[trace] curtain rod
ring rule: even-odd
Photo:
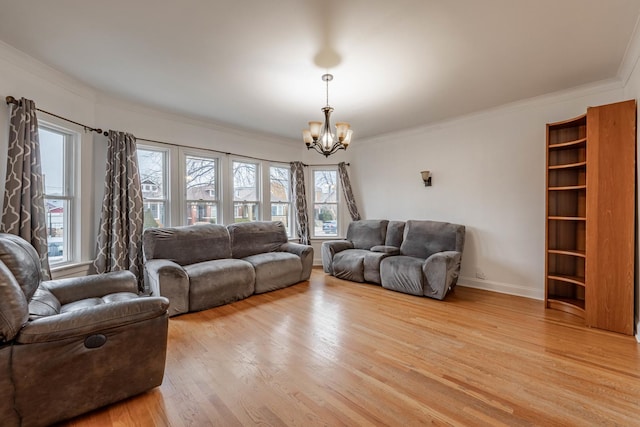
[[[255,160],[271,162],[272,163],[289,163],[291,162],[273,160],[245,155],[237,154],[229,152],[212,149],[179,144],[156,140],[143,138],[136,138],[137,141],[143,141],[157,143],[161,144],[194,149],[211,151],[229,156],[233,156],[246,158]],[[338,166],[338,164],[306,164],[302,163],[304,167],[311,166]],[[350,166],[350,163],[344,163],[348,166]]]
[[[37,112],[38,111],[57,118],[77,125],[83,127],[85,131],[89,131],[96,132],[105,136],[108,136],[108,133],[99,128],[94,128],[90,126],[79,123],[69,119],[36,107]],[[6,96],[6,104],[9,105],[9,104],[20,105],[21,102],[12,96]]]
[[[77,125],[83,127],[87,131],[91,131],[96,132],[105,136],[108,136],[108,132],[104,131],[99,128],[94,128],[44,110],[35,107],[37,111],[50,115],[57,118]],[[231,153],[213,149],[204,149],[206,150],[227,155],[228,156],[234,156],[252,159],[254,160],[265,161],[273,163],[288,163],[285,161],[278,161],[267,159],[250,156]],[[143,138],[136,138],[136,140],[157,143],[179,147],[182,147],[196,149],[203,149],[203,148],[185,145],[181,145],[173,143]],[[11,104],[20,105],[20,101],[12,96],[7,96],[6,101],[7,105]],[[308,165],[303,163],[303,166],[338,166],[338,164],[316,164]],[[347,166],[350,166],[350,163],[346,163]]]

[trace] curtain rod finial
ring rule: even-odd
[[[12,96],[7,96],[5,99],[7,104],[18,104],[18,101]]]

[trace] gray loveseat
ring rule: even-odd
[[[425,296],[442,300],[457,283],[465,238],[465,226],[443,222],[423,220],[394,221],[380,220],[361,220],[350,223],[345,240],[325,241],[322,245],[322,259],[324,272],[339,278],[359,282],[368,282],[382,285],[385,288],[414,295]]]
[[[170,300],[169,316],[215,307],[245,298],[255,293],[261,293],[286,287],[308,279],[310,275],[313,261],[313,247],[289,242],[283,223],[277,222],[251,222],[228,225],[205,224],[170,228],[151,228],[144,231],[143,240],[145,282],[154,295],[162,295]]]

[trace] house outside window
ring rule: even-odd
[[[167,210],[168,203],[167,186],[168,179],[167,158],[167,150],[138,146],[137,153],[143,200],[144,224],[144,228],[155,227],[163,227],[168,225]]]
[[[233,191],[233,213],[234,215],[233,222],[246,222],[255,221],[260,219],[260,202],[259,179],[259,164],[255,163],[233,160],[232,165]]]
[[[47,227],[48,253],[50,266],[68,262],[74,259],[74,225],[79,222],[74,216],[76,199],[74,181],[76,172],[75,161],[75,146],[78,138],[76,132],[40,123],[39,135],[41,162],[44,185],[45,220]]]
[[[185,158],[186,224],[189,225],[210,223],[215,224],[219,223],[219,219],[218,180],[218,162],[216,158],[186,155]]]
[[[286,166],[270,166],[270,189],[271,221],[281,221],[285,226],[288,236],[292,235],[291,205],[290,196],[291,190],[290,171],[290,167]]]
[[[337,169],[333,168],[317,168],[312,170],[313,194],[312,193],[313,205],[313,218],[312,233],[314,237],[334,237],[338,236],[339,225],[339,191],[338,174]]]

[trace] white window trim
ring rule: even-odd
[[[320,241],[325,240],[333,240],[341,238],[344,234],[347,222],[344,217],[344,211],[343,207],[345,203],[342,192],[341,184],[339,176],[338,167],[333,165],[317,165],[308,167],[308,176],[304,177],[307,184],[307,201],[310,237],[311,239]],[[315,171],[336,171],[336,188],[337,196],[336,200],[338,228],[337,226],[337,236],[319,236],[315,235],[315,218],[314,214],[315,198],[315,182],[314,177]]]
[[[165,153],[165,171],[166,173],[164,185],[165,198],[158,198],[146,199],[147,202],[161,202],[165,203],[165,224],[162,226],[167,227],[173,225],[173,218],[177,218],[174,205],[172,202],[172,195],[176,194],[174,188],[178,184],[173,182],[174,181],[172,173],[177,152],[176,148],[163,144],[150,142],[143,144],[136,144],[136,150],[156,151]],[[146,201],[143,198],[143,203]]]
[[[282,168],[287,169],[289,174],[289,195],[288,193],[289,201],[288,203],[289,207],[289,216],[288,221],[289,223],[288,238],[292,239],[296,232],[296,227],[293,203],[292,199],[291,190],[292,183],[291,180],[291,166],[289,163],[267,162],[269,164],[264,168],[266,172],[264,195],[265,194],[264,200],[265,212],[265,219],[273,220],[271,210],[272,203],[271,200],[271,172],[270,174],[271,167]],[[272,202],[277,203],[286,204],[281,202]],[[266,208],[268,205],[268,213]]]
[[[42,113],[38,113],[38,126],[70,135],[71,152],[69,160],[74,168],[70,181],[72,195],[71,212],[68,238],[69,258],[64,262],[57,263],[51,267],[54,278],[65,274],[65,271],[87,265],[93,260],[96,241],[94,197],[93,152],[94,137],[99,137],[91,132],[86,132],[83,127],[68,122]],[[105,181],[101,181],[102,186]]]
[[[258,204],[258,211],[256,220],[263,220],[265,216],[265,197],[270,200],[270,192],[265,191],[264,186],[267,185],[264,177],[265,173],[268,175],[268,162],[239,156],[229,156],[227,164],[227,171],[226,176],[228,177],[227,194],[230,196],[225,200],[229,200],[224,209],[228,216],[223,224],[232,224],[235,220],[235,202],[243,202],[240,200],[235,200],[234,190],[233,163],[235,162],[253,164],[257,165],[256,176],[257,181],[256,186],[257,196],[256,200],[245,200],[248,202]]]
[[[179,193],[180,217],[179,225],[186,225],[186,219],[185,215],[186,211],[187,196],[186,191],[186,159],[188,156],[216,160],[216,189],[217,197],[215,201],[217,208],[218,224],[224,224],[225,213],[224,212],[224,196],[222,175],[221,171],[224,163],[222,156],[217,152],[202,149],[188,148],[179,148],[178,151],[180,160],[179,169],[179,179],[177,179],[180,187]]]

